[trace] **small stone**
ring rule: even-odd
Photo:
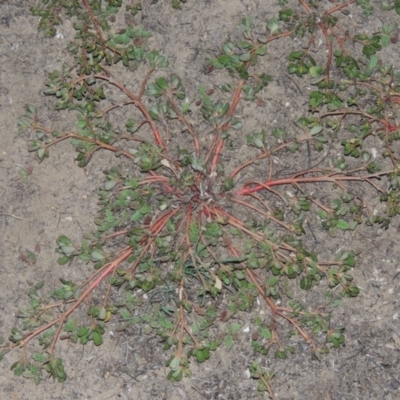
[[[391,380],[389,383],[390,388],[393,390],[398,390],[400,386],[400,382],[397,380]]]

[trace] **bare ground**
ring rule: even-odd
[[[2,323],[0,341],[5,342],[14,323],[17,309],[25,303],[29,283],[44,280],[49,287],[60,277],[73,278],[81,274],[82,265],[63,267],[57,265],[54,250],[56,237],[62,232],[77,241],[91,228],[96,209],[96,190],[102,181],[102,168],[116,164],[115,157],[100,154],[85,172],[75,166],[73,149],[66,142],[55,148],[47,161],[39,165],[28,152],[25,138],[18,135],[17,122],[27,104],[36,105],[43,121],[60,126],[68,126],[68,114],[53,113],[50,100],[44,97],[42,90],[48,72],[60,66],[67,56],[65,46],[72,36],[72,28],[67,20],[61,28],[59,38],[45,39],[37,32],[37,19],[31,16],[29,10],[32,1],[8,0],[0,1],[0,194],[0,228],[2,233],[0,247],[0,305]],[[362,292],[356,299],[348,299],[333,318],[346,327],[346,347],[333,351],[320,362],[311,360],[307,350],[299,344],[296,353],[287,360],[276,360],[272,356],[258,357],[262,364],[277,373],[272,382],[278,400],[322,399],[326,400],[379,399],[392,400],[400,398],[400,326],[399,315],[400,281],[398,233],[395,221],[386,232],[366,227],[332,240],[323,232],[315,231],[310,243],[328,253],[350,246],[360,252],[354,276]],[[18,359],[17,351],[8,355],[0,364],[0,399],[128,399],[135,400],[158,399],[247,399],[268,397],[255,393],[256,382],[246,377],[247,366],[254,357],[251,347],[250,331],[242,331],[240,341],[229,352],[221,347],[205,365],[192,365],[193,377],[174,384],[166,380],[165,357],[158,342],[136,335],[115,333],[111,325],[104,345],[99,348],[89,345],[83,347],[64,344],[59,348],[65,359],[68,380],[63,384],[46,381],[37,386],[32,382],[14,376],[9,366]],[[199,83],[209,81],[203,70],[203,60],[216,54],[216,49],[235,32],[235,27],[243,16],[252,16],[261,24],[276,13],[277,7],[258,0],[229,0],[201,1],[188,1],[180,12],[173,10],[167,0],[161,0],[156,4],[145,3],[144,10],[133,20],[152,32],[154,43],[168,55],[176,73],[180,75],[193,98]],[[271,47],[262,67],[276,78],[263,94],[264,106],[260,107],[246,105],[241,111],[253,115],[245,127],[251,132],[261,126],[267,129],[280,125],[293,130],[293,121],[306,111],[307,98],[286,75],[285,58],[292,44],[288,41]],[[399,16],[376,12],[372,18],[364,17],[358,8],[352,7],[352,24],[370,32],[378,30],[382,22],[393,22]],[[394,65],[400,65],[398,43],[383,55]],[[40,249],[37,262],[31,265],[20,257],[28,252]],[[302,159],[284,160],[281,168],[296,169]],[[245,327],[253,315],[240,315],[241,321]],[[233,144],[239,148],[244,144],[244,139],[238,138]],[[253,314],[267,312],[260,307]],[[245,157],[240,150],[238,157]]]

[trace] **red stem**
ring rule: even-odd
[[[366,181],[370,183],[372,182],[368,181],[372,178],[376,178],[380,176],[388,174],[390,171],[380,172],[380,173],[363,176],[334,175],[323,176],[305,177],[293,177],[282,179],[278,179],[270,181],[267,181],[261,185],[257,185],[250,188],[246,188],[250,183],[243,185],[245,186],[234,194],[241,196],[246,195],[257,192],[268,187],[286,185],[295,185],[301,183],[329,182],[337,184],[340,181]]]
[[[210,171],[210,175],[212,176],[215,171],[216,171],[220,155],[224,146],[225,140],[221,138],[217,141],[213,159],[212,160]],[[234,113],[238,104],[242,90],[245,80],[242,79],[239,83],[235,93],[234,98],[230,107],[228,111],[227,116],[232,116]],[[221,131],[225,130],[229,125],[229,121],[221,127]]]
[[[90,285],[74,304],[71,308],[64,312],[61,316],[57,318],[45,325],[39,328],[30,334],[22,340],[20,344],[25,346],[30,340],[51,327],[58,323],[59,323],[58,329],[55,334],[51,345],[49,349],[49,353],[53,355],[55,344],[63,326],[64,321],[87,297],[100,283],[104,279],[116,268],[132,254],[132,248],[127,247],[123,250],[122,254],[110,263],[105,269]]]
[[[137,97],[121,83],[115,80],[111,77],[99,74],[96,74],[92,76],[95,78],[104,80],[117,87],[129,97],[132,101],[139,109],[142,113],[151,127],[157,144],[165,149],[166,146],[161,138],[158,128],[153,120],[144,104],[140,101],[141,100]],[[89,77],[84,77],[85,80]]]

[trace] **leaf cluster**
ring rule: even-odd
[[[322,254],[306,246],[307,217],[318,221],[331,237],[355,229],[361,224],[387,227],[393,217],[400,213],[400,175],[394,143],[400,138],[396,117],[400,95],[400,74],[377,57],[396,27],[384,25],[378,34],[343,34],[336,11],[352,6],[348,2],[323,11],[316,1],[301,1],[299,7],[291,8],[281,0],[282,10],[259,31],[250,17],[243,18],[239,27],[240,39],[224,42],[217,56],[205,62],[205,72],[225,71],[229,81],[216,87],[217,94],[200,84],[198,91],[199,114],[214,136],[205,149],[202,134],[189,121],[192,106],[180,76],[170,70],[167,56],[147,46],[148,32],[138,27],[110,28],[122,1],[103,2],[47,1],[32,11],[41,18],[39,29],[53,36],[62,12],[73,19],[76,35],[68,48],[74,62],[51,73],[43,93],[55,97],[55,110],[73,110],[77,117],[74,131],[60,132],[42,125],[35,109],[29,106],[18,124],[20,132],[30,136],[29,149],[42,161],[49,156],[50,147],[69,138],[76,150],[78,167],[86,167],[95,153],[104,149],[128,160],[130,168],[123,171],[113,166],[104,171],[105,182],[98,192],[98,213],[94,220],[97,228],[78,244],[61,234],[56,241],[59,266],[75,262],[94,265],[94,272],[81,284],[61,278],[61,285],[46,296],[41,282],[29,288],[29,304],[20,311],[22,323],[11,331],[9,350],[22,345],[25,351],[29,341],[37,336],[44,353],[33,353],[33,364],[23,358],[12,366],[13,372],[39,382],[42,370],[61,382],[67,379],[61,360],[53,355],[56,343],[62,337],[75,343],[101,345],[108,325],[115,314],[121,319],[116,331],[135,328],[158,337],[168,356],[169,380],[176,381],[191,375],[190,362],[206,362],[219,345],[231,349],[244,331],[239,316],[251,311],[259,298],[270,311],[270,322],[255,318],[252,327],[253,352],[265,355],[272,349],[276,358],[287,359],[294,351],[293,336],[302,336],[316,358],[345,343],[344,326],[332,326],[330,310],[346,298],[360,294],[351,274],[356,263],[354,250],[339,251],[333,260],[324,260]],[[236,115],[239,100],[255,101],[274,78],[259,67],[261,58],[267,56],[274,41],[297,37],[299,45],[287,55],[287,71],[300,83],[306,80],[311,86],[306,113],[295,122],[295,135],[282,127],[266,128],[244,135],[252,156],[229,172],[220,155],[245,127]],[[327,156],[325,163],[281,177],[274,167],[274,157],[325,151],[336,145],[340,157]],[[352,180],[369,185],[378,191],[385,210],[378,216],[346,184]],[[295,299],[298,289],[308,291],[324,284],[327,291],[325,303],[316,307]],[[273,393],[269,383],[274,374],[249,361],[251,376],[259,381],[258,390]],[[117,63],[141,78],[139,85],[122,82],[111,72]],[[105,296],[94,296],[82,323],[73,314],[97,288],[105,290]],[[322,199],[308,189],[317,183],[335,186],[330,196]],[[109,117],[115,108],[128,109],[123,125],[116,126]],[[318,31],[323,33],[327,51],[323,58],[313,46]],[[125,99],[116,105],[107,103],[109,86],[118,91]],[[276,320],[283,317],[291,327],[282,336]],[[373,12],[368,0],[356,1],[366,14]],[[376,179],[387,180],[387,187],[378,186]],[[141,7],[132,4],[127,11],[138,12]],[[181,1],[174,1],[173,6],[179,9]],[[290,184],[294,192],[284,190]]]

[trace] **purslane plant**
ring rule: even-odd
[[[128,26],[113,34],[109,28],[122,1],[47,1],[33,11],[41,17],[40,28],[53,35],[62,12],[72,19],[76,37],[68,47],[74,61],[51,73],[43,93],[56,97],[55,109],[76,112],[76,130],[61,132],[42,125],[33,106],[19,121],[20,131],[31,136],[29,148],[43,162],[53,145],[70,138],[77,152],[77,165],[85,168],[97,151],[106,150],[130,161],[129,172],[109,167],[104,185],[98,192],[100,210],[94,221],[98,227],[78,244],[63,235],[57,239],[58,264],[66,265],[76,258],[94,264],[95,272],[82,282],[61,280],[61,285],[47,296],[41,282],[29,289],[30,302],[19,314],[21,323],[11,331],[11,344],[2,348],[3,354],[15,348],[22,348],[21,360],[11,366],[15,373],[40,382],[43,370],[61,382],[67,378],[61,360],[54,351],[61,336],[73,342],[99,344],[113,315],[122,320],[119,330],[141,323],[146,333],[159,335],[168,353],[169,380],[177,380],[190,375],[190,361],[205,362],[221,343],[231,347],[241,324],[230,319],[238,313],[250,311],[259,297],[270,311],[267,319],[255,318],[252,327],[253,350],[266,355],[272,348],[277,358],[285,358],[294,350],[290,343],[290,336],[302,336],[315,358],[344,343],[344,327],[331,325],[330,312],[345,296],[356,297],[359,291],[350,272],[355,265],[355,252],[342,250],[331,260],[323,260],[316,250],[307,248],[301,240],[307,230],[304,217],[308,214],[333,236],[342,231],[355,230],[359,224],[388,226],[392,217],[400,213],[399,195],[400,181],[396,144],[399,137],[397,114],[400,97],[400,74],[380,61],[376,54],[391,41],[396,25],[383,26],[381,33],[370,35],[349,32],[337,16],[346,19],[346,10],[360,6],[366,14],[372,11],[368,1],[346,1],[326,10],[314,2],[302,0],[290,9],[285,2],[278,16],[268,21],[262,35],[249,17],[241,20],[241,41],[223,43],[221,53],[206,62],[205,69],[210,76],[214,70],[226,70],[228,82],[220,85],[217,94],[200,85],[197,104],[203,121],[194,127],[189,117],[195,106],[188,100],[182,80],[170,70],[166,55],[146,47],[149,31]],[[257,69],[258,61],[277,40],[289,40],[296,35],[304,43],[288,55],[288,73],[311,84],[308,113],[295,122],[297,131],[290,134],[280,127],[249,133],[235,114],[239,102],[259,100],[273,77]],[[318,285],[326,285],[326,301],[316,306],[295,300],[293,281],[306,291]],[[231,168],[224,165],[223,154],[235,155],[234,140],[245,132],[251,158]],[[275,170],[274,157],[292,157],[297,153],[305,163],[304,168],[283,177]],[[376,213],[350,182],[370,187],[379,194],[384,210]],[[264,372],[258,363],[249,364],[252,376],[260,381],[259,389],[272,392],[269,382],[273,374]],[[332,186],[332,197],[319,198],[310,188],[318,183]],[[121,80],[113,69],[121,64],[140,84]],[[74,312],[90,297],[87,323],[74,316]],[[37,337],[44,351],[27,355],[28,343]],[[317,165],[309,165],[309,152],[328,152]],[[208,147],[201,141],[205,126],[213,135]],[[118,103],[106,99],[106,93],[119,93],[124,99]],[[315,41],[323,39],[327,52],[316,52]],[[330,154],[331,147],[344,152],[339,158]],[[91,295],[99,287],[104,289],[104,296]],[[119,288],[122,295],[115,298],[111,287]],[[287,321],[281,334],[277,319]],[[217,321],[225,322],[223,332],[217,331]]]

